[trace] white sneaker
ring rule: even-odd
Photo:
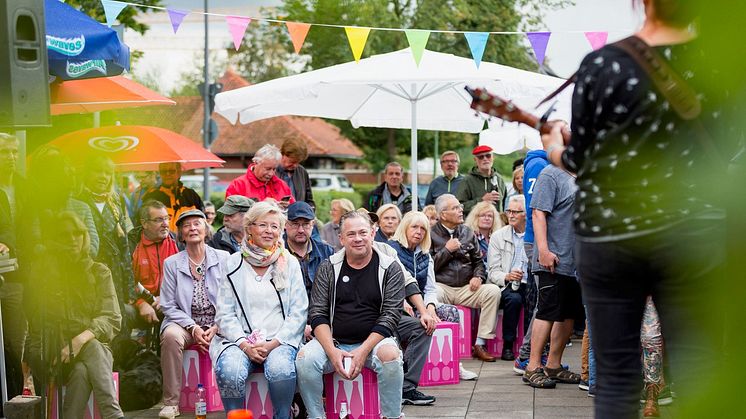
[[[465,369],[462,363],[459,363],[459,378],[462,380],[474,380],[478,378],[478,374],[475,373]]]
[[[180,413],[178,409],[178,406],[164,406],[159,413],[159,418],[164,419],[174,419],[175,417],[180,415]]]

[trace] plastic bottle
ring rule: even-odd
[[[201,382],[197,387],[195,407],[195,419],[206,419],[207,413],[207,407],[205,390]]]
[[[348,419],[349,417],[347,404],[346,402],[342,402],[340,406],[339,418],[342,419]]]

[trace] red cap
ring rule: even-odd
[[[477,155],[489,152],[492,152],[493,150],[492,148],[486,145],[482,145],[475,147],[472,152],[473,155]]]

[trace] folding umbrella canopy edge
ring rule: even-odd
[[[175,101],[159,94],[136,82],[120,75],[111,77],[55,82],[50,85],[51,115],[58,115],[76,113],[88,113],[120,108],[159,105],[176,105]]]

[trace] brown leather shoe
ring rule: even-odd
[[[489,354],[485,347],[482,345],[474,345],[473,347],[472,356],[475,358],[480,360],[484,362],[496,362],[496,358]]]
[[[643,418],[655,417],[659,417],[658,401],[658,397],[660,392],[661,387],[657,384],[651,383],[645,383],[645,388],[646,398],[643,410]]]

